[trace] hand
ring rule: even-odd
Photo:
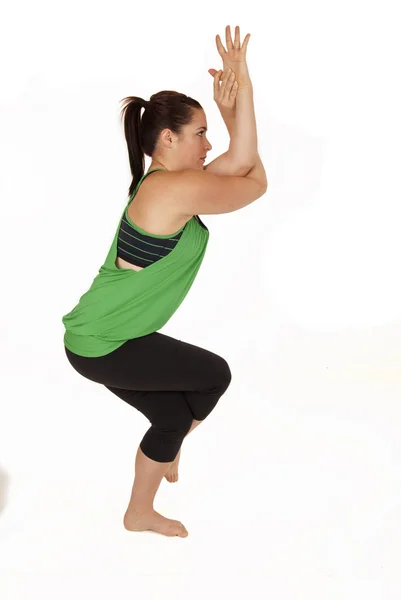
[[[250,78],[246,61],[246,53],[249,40],[251,34],[247,34],[242,45],[240,43],[240,30],[239,26],[236,26],[234,44],[232,42],[230,26],[226,26],[226,38],[227,52],[222,43],[219,35],[216,35],[216,41],[217,49],[223,61],[223,67],[225,72],[229,67],[234,71],[238,82],[238,89],[251,86],[252,84]]]
[[[209,72],[214,78],[214,98],[221,112],[225,110],[230,110],[234,109],[235,105],[238,88],[238,83],[235,79],[235,73],[230,69],[225,70],[223,74],[221,70],[217,71],[210,69]]]

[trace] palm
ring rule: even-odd
[[[247,34],[241,47],[240,40],[240,28],[236,25],[235,32],[235,36],[234,43],[232,40],[230,26],[226,26],[226,41],[227,51],[221,42],[220,36],[216,34],[216,41],[217,49],[222,59],[224,70],[225,70],[229,67],[235,72],[237,80],[240,84],[246,80],[249,76],[246,60],[246,53],[249,40],[251,34]]]

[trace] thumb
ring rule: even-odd
[[[209,69],[208,72],[212,75],[210,76],[215,77],[218,72],[214,69]],[[220,71],[219,71],[220,74],[222,72]]]

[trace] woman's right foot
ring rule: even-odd
[[[182,523],[176,520],[166,518],[154,510],[151,510],[147,512],[138,512],[134,511],[129,513],[128,510],[124,517],[124,527],[129,531],[143,531],[150,530],[168,536],[188,537],[188,532]]]

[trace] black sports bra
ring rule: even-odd
[[[151,234],[140,228],[128,217],[128,205],[122,218],[118,233],[117,246],[117,256],[130,263],[138,266],[144,268],[163,258],[173,250],[182,235],[185,225],[178,231],[170,235],[159,235]],[[207,226],[203,223],[198,215],[194,217],[204,229],[208,230]],[[148,176],[150,172],[145,175]]]

